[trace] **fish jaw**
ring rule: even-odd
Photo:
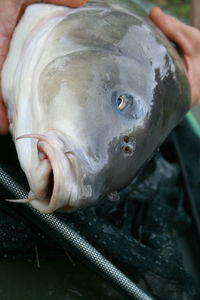
[[[62,140],[55,134],[51,132],[46,134],[29,134],[18,137],[17,140],[28,138],[38,139],[37,145],[38,157],[36,164],[32,161],[32,170],[28,179],[31,190],[27,201],[35,208],[44,213],[50,213],[61,208],[64,211],[68,211],[77,208],[78,204],[78,192],[80,173],[76,157],[74,153],[66,150],[66,148]]]

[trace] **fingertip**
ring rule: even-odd
[[[78,5],[79,7],[83,5],[87,2],[89,1],[87,0],[79,0],[78,3]]]
[[[153,22],[154,23],[160,27],[163,22],[163,17],[165,20],[165,16],[166,16],[159,7],[153,7],[150,11],[149,13],[149,17]]]
[[[85,4],[88,0],[66,0],[64,1],[63,1],[66,6],[73,8],[77,8]]]
[[[150,19],[170,40],[174,41],[174,38],[175,32],[178,28],[178,21],[177,21],[172,17],[163,13],[161,9],[159,7],[155,7],[153,8],[152,8],[149,14]]]
[[[42,2],[55,4],[58,5],[62,5],[67,6],[73,8],[77,8],[85,4],[88,0],[43,0]]]
[[[154,7],[150,10],[149,14],[149,17],[152,19],[154,19],[158,16],[162,14],[163,14],[161,9],[158,7]]]

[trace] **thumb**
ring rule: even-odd
[[[150,18],[157,27],[166,35],[168,39],[176,44],[182,50],[185,55],[190,55],[192,50],[191,47],[190,43],[188,43],[188,33],[190,36],[190,26],[186,25],[175,18],[171,16],[169,16],[163,13],[160,8],[156,7],[150,11],[149,16]]]

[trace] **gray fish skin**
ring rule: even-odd
[[[128,184],[152,155],[155,150],[183,117],[190,106],[190,90],[183,63],[174,48],[149,20],[146,14],[134,1],[124,0],[115,0],[102,1],[90,1],[83,7],[75,9],[42,4],[32,5],[27,9],[14,34],[9,54],[2,73],[2,92],[9,111],[10,130],[14,138],[25,135],[15,142],[21,165],[28,179],[31,190],[28,201],[42,212],[49,213],[58,209],[70,210],[94,203],[104,195],[120,190]]]

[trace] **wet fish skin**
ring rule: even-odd
[[[10,129],[14,139],[20,163],[27,177],[31,190],[28,201],[42,212],[48,213],[61,208],[67,211],[94,203],[102,196],[120,189],[127,185],[151,156],[154,151],[163,141],[172,129],[179,122],[190,107],[190,91],[183,63],[173,47],[152,23],[148,19],[146,14],[137,4],[135,0],[90,1],[83,7],[76,9],[43,4],[36,4],[28,7],[14,34],[8,56],[2,74],[2,92],[9,111]]]

